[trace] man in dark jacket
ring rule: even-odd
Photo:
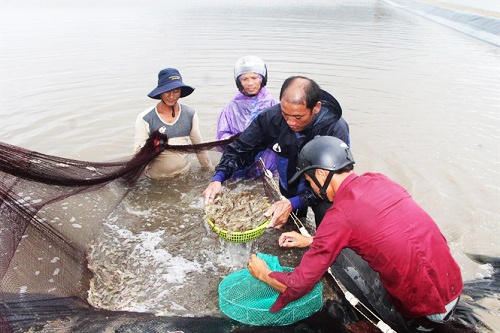
[[[265,215],[272,216],[269,226],[279,228],[286,222],[291,212],[299,210],[298,216],[304,216],[308,206],[312,206],[316,217],[316,221],[318,225],[327,209],[318,199],[312,190],[303,180],[297,184],[288,185],[288,181],[296,171],[298,155],[301,147],[318,135],[325,135],[337,137],[347,143],[350,142],[348,125],[342,117],[342,110],[336,99],[325,91],[321,90],[317,83],[307,77],[295,76],[286,79],[282,86],[280,94],[280,103],[259,114],[234,142],[227,146],[221,158],[212,181],[204,191],[203,195],[205,204],[212,201],[221,190],[223,182],[229,178],[236,170],[240,170],[252,164],[256,155],[261,151],[269,148],[273,150],[277,156],[277,161],[281,194],[286,198],[273,204]]]

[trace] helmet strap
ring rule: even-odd
[[[319,190],[319,194],[320,198],[326,201],[331,202],[333,202],[328,199],[326,191],[335,172],[330,170],[327,176],[323,185],[320,184],[315,175],[315,173],[308,176],[310,176],[310,177],[318,188]]]

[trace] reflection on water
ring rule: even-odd
[[[233,77],[233,64],[241,55],[256,54],[266,61],[269,72],[268,88],[277,97],[283,80],[293,74],[310,76],[340,101],[350,127],[357,172],[372,171],[383,172],[403,185],[438,223],[462,269],[465,280],[487,274],[488,270],[470,260],[464,252],[499,255],[500,213],[500,48],[434,23],[384,2],[375,0],[295,1],[276,0],[237,4],[232,1],[120,1],[63,3],[53,0],[37,3],[21,0],[14,2],[2,1],[0,15],[0,140],[49,154],[84,160],[103,161],[126,158],[132,153],[133,125],[137,114],[154,103],[145,96],[156,84],[158,70],[168,66],[177,67],[183,74],[185,82],[196,87],[195,92],[182,101],[198,109],[204,138],[211,141],[215,136],[215,123],[219,111],[236,92]],[[143,180],[115,212],[110,221],[124,228],[134,239],[146,231],[162,239],[154,246],[174,258],[183,258],[192,269],[192,274],[206,274],[212,264],[213,276],[205,282],[213,287],[217,278],[244,264],[246,254],[236,255],[213,235],[202,222],[201,192],[211,177],[195,169],[188,180],[156,183]],[[212,162],[217,163],[219,154],[211,152]],[[224,264],[236,258],[228,267]]]

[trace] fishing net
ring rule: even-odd
[[[87,248],[101,228],[104,222],[134,185],[146,166],[164,150],[193,153],[225,146],[236,138],[194,145],[172,146],[165,135],[154,132],[140,151],[128,160],[104,163],[80,161],[47,155],[4,143],[0,143],[0,332],[25,332],[30,322],[58,316],[87,313],[83,316],[95,315],[97,310],[87,303],[87,294],[92,274],[88,267]]]
[[[290,303],[280,311],[272,313],[269,310],[276,300],[279,294],[278,292],[265,283],[256,279],[249,273],[248,269],[244,269],[235,272],[224,278],[219,285],[219,304],[221,311],[229,317],[235,320],[246,324],[260,326],[274,325],[279,326],[288,325],[308,317],[320,310],[323,304],[322,292],[323,288],[321,282],[317,283],[311,292],[297,300]],[[281,272],[290,272],[294,268],[286,267],[281,267],[277,257],[261,253],[256,255],[265,261],[271,270]]]

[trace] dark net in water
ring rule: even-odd
[[[84,318],[94,317],[103,318],[121,315],[93,309],[86,301],[91,276],[86,257],[87,246],[99,230],[106,217],[112,212],[137,180],[149,162],[166,149],[185,152],[192,152],[223,147],[236,138],[196,145],[174,146],[159,143],[168,141],[167,137],[159,133],[153,133],[141,150],[129,160],[116,162],[101,163],[72,160],[43,154],[0,142],[0,332],[24,331],[34,323],[78,315]],[[101,328],[96,328],[91,331],[100,332]],[[74,232],[86,228],[86,232]],[[79,211],[82,217],[74,214]]]
[[[377,332],[378,330],[359,318],[342,297],[336,288],[337,297],[326,300],[321,311],[306,319],[285,327],[252,327],[238,323],[223,316],[179,317],[172,316],[158,317],[148,313],[103,310],[92,307],[87,301],[92,272],[88,269],[87,248],[99,232],[106,219],[135,184],[148,164],[165,149],[190,153],[223,148],[237,137],[195,145],[168,146],[168,137],[155,131],[142,149],[129,160],[103,163],[81,161],[46,155],[4,143],[0,144],[0,332],[211,332]],[[440,332],[452,332],[475,331],[466,322],[477,324],[476,318],[470,316]],[[264,186],[269,197],[269,186]]]

